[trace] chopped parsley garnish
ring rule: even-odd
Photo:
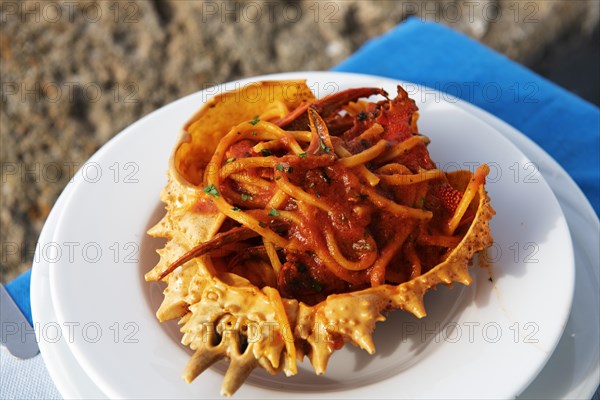
[[[236,159],[237,158],[232,157],[230,159],[229,157],[226,161],[227,164],[230,163],[234,162]]]
[[[282,163],[279,163],[276,168],[277,171],[283,171],[284,168]]]
[[[252,198],[250,197],[252,196],[250,196],[245,193],[241,193],[241,199],[242,201],[246,201]]]
[[[300,152],[298,156],[301,158],[305,158],[307,157],[307,153],[306,152],[302,152],[301,154]]]
[[[321,292],[323,289],[323,285],[320,283],[316,281],[313,281],[311,284],[312,288],[317,292]]]
[[[268,149],[262,149],[261,152],[263,156],[268,156],[272,155],[272,152]]]
[[[293,167],[287,167],[286,172],[288,173],[292,173],[293,171]]]
[[[231,209],[234,211],[240,211],[240,208],[236,206],[235,206]]]
[[[256,131],[252,131],[251,134],[253,136],[257,136],[257,132]]]
[[[259,225],[261,228],[265,228],[267,226],[264,222],[260,221],[259,220]]]
[[[275,216],[275,217],[280,215],[280,214],[275,208],[271,208],[271,209],[268,214],[270,216]]]
[[[275,177],[275,180],[280,180],[281,179],[281,175],[280,177],[279,175]]]
[[[320,148],[326,153],[330,153],[331,149],[327,146],[325,144],[321,139],[320,141]]]
[[[212,184],[203,188],[203,191],[208,194],[218,198],[220,195],[217,189],[214,184]]]
[[[260,121],[258,115],[254,117],[253,120],[249,122],[251,125],[255,125]]]

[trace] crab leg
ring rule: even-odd
[[[330,114],[339,109],[344,105],[352,101],[355,101],[361,98],[366,98],[378,94],[387,97],[387,93],[383,89],[377,88],[357,88],[355,89],[349,89],[344,91],[329,95],[314,103],[312,107],[321,115],[325,117],[329,116]]]
[[[383,89],[377,88],[357,88],[355,89],[350,89],[329,95],[311,105],[302,105],[292,112],[280,120],[276,121],[277,125],[288,130],[305,130],[309,123],[307,112],[308,108],[313,108],[321,117],[326,118],[331,114],[350,102],[355,101],[361,98],[366,98],[378,94],[387,97],[387,93]]]
[[[219,248],[226,244],[233,243],[255,237],[260,235],[256,232],[246,227],[237,227],[225,232],[217,234],[214,238],[206,242],[199,244],[183,255],[173,263],[159,276],[159,280],[161,280],[180,266],[193,259],[201,256]]]
[[[320,150],[326,153],[332,152],[333,147],[326,123],[316,111],[312,108],[308,110],[308,115],[310,123],[310,129],[312,137],[311,141],[307,150],[308,153],[314,154],[320,151]]]
[[[277,121],[275,121],[275,124],[282,128],[286,127],[287,126],[298,119],[301,116],[306,113],[306,112],[310,105],[309,103],[305,103],[296,108],[296,109]]]
[[[196,258],[220,248],[224,245],[234,243],[259,236],[260,234],[244,226],[233,228],[228,231],[216,234],[211,240],[201,243],[190,250],[183,255],[173,263],[164,271],[159,276],[158,280],[161,280],[167,276],[180,266],[193,259]],[[281,224],[272,224],[272,228],[277,228]]]

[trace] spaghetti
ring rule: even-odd
[[[391,99],[379,89],[358,89],[346,92],[303,106],[304,112],[291,111],[281,102],[276,102],[254,118],[232,126],[216,147],[204,176],[204,192],[220,213],[227,217],[219,234],[212,241],[230,245],[237,242],[237,252],[255,248],[265,249],[255,256],[269,265],[277,279],[277,288],[282,296],[312,305],[324,300],[329,294],[350,292],[386,283],[398,284],[414,278],[439,264],[460,241],[469,225],[460,223],[474,216],[469,206],[484,183],[489,168],[483,164],[463,193],[451,186],[443,172],[435,168],[426,148],[430,140],[416,131],[417,107],[398,86],[398,97]],[[262,280],[250,271],[257,264],[235,265],[237,261],[247,263],[247,259],[235,258],[235,246],[232,252],[213,254],[213,258],[229,258],[213,263],[228,271],[252,278],[252,283],[259,287],[273,285],[271,281]],[[161,279],[190,259],[214,251],[217,246],[201,243],[162,273]],[[385,98],[377,102],[356,101],[355,96],[380,94]]]

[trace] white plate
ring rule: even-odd
[[[423,119],[420,126],[445,153],[431,152],[443,169],[486,162],[497,166],[495,183],[489,189],[499,215],[494,224],[499,265],[493,285],[480,278],[477,290],[441,292],[434,305],[448,304],[434,310],[425,322],[418,323],[402,314],[377,331],[379,335],[407,330],[411,332],[403,347],[396,341],[374,359],[349,350],[336,354],[325,380],[305,373],[293,380],[270,378],[257,373],[240,392],[239,396],[263,397],[281,394],[274,390],[287,390],[289,395],[305,395],[309,387],[315,395],[326,391],[335,396],[364,395],[372,391],[369,384],[400,384],[406,396],[447,397],[449,392],[460,398],[488,395],[510,397],[520,392],[537,373],[554,348],[568,315],[573,283],[572,251],[567,227],[557,202],[541,178],[531,177],[532,182],[502,178],[510,168],[525,169],[529,162],[513,145],[482,122],[448,103],[429,102],[421,105]],[[217,389],[222,376],[215,370],[206,373],[193,385],[182,385],[178,373],[189,355],[178,343],[173,331],[157,324],[153,315],[160,298],[157,286],[141,282],[142,272],[153,264],[150,253],[158,245],[143,234],[158,218],[160,206],[152,200],[164,185],[164,167],[175,137],[166,133],[176,132],[190,112],[181,113],[185,106],[175,110],[165,110],[143,119],[93,157],[88,168],[76,177],[75,184],[65,206],[67,210],[57,225],[54,242],[64,246],[56,256],[60,259],[50,273],[53,302],[59,321],[69,324],[76,322],[81,325],[82,336],[69,341],[69,346],[86,371],[109,397],[196,397],[199,384]],[[530,298],[531,286],[540,284],[545,287],[563,287],[548,301],[545,296]],[[459,377],[469,376],[481,384],[464,386]],[[437,382],[423,391],[423,374]],[[516,209],[514,199],[531,199]],[[187,102],[197,109],[199,102],[192,97]],[[390,387],[381,394],[397,395]],[[138,247],[141,258],[137,261],[134,253]],[[517,367],[509,367],[516,359],[520,360]]]
[[[183,99],[167,108],[170,110],[163,109],[146,118],[130,128],[104,149],[91,160],[99,163],[104,174],[110,174],[111,181],[103,182],[102,179],[97,183],[91,184],[80,178],[78,183],[74,185],[75,190],[73,195],[70,196],[68,208],[69,210],[59,225],[55,239],[58,244],[64,244],[69,242],[80,243],[79,248],[88,243],[87,250],[93,250],[99,246],[106,253],[99,259],[98,263],[85,262],[79,266],[80,261],[87,261],[82,256],[79,261],[76,257],[79,253],[75,252],[75,258],[73,263],[58,262],[56,266],[51,273],[53,279],[52,292],[53,296],[57,302],[56,310],[59,315],[59,320],[63,322],[67,322],[79,321],[82,326],[87,323],[88,328],[86,337],[82,340],[75,339],[69,346],[74,352],[86,370],[100,385],[109,395],[118,397],[129,396],[144,395],[144,390],[156,382],[145,373],[147,372],[140,373],[140,366],[152,369],[159,370],[156,375],[163,378],[165,382],[157,382],[159,386],[168,385],[168,388],[162,388],[168,392],[159,392],[154,391],[150,392],[152,396],[160,396],[161,394],[168,393],[167,398],[174,394],[194,396],[203,393],[209,396],[213,396],[218,390],[218,385],[221,378],[217,372],[210,372],[210,376],[204,376],[199,380],[204,387],[199,388],[197,383],[189,387],[184,385],[182,391],[180,391],[181,382],[178,377],[183,364],[178,364],[179,361],[174,362],[174,358],[183,359],[184,364],[187,355],[173,340],[170,336],[171,332],[166,331],[155,322],[152,315],[152,311],[148,310],[148,304],[144,302],[147,300],[155,306],[158,299],[149,297],[148,286],[140,281],[141,269],[136,265],[134,266],[121,262],[119,266],[122,270],[116,271],[111,259],[107,261],[106,257],[112,258],[116,253],[116,247],[110,247],[115,242],[124,248],[120,251],[127,250],[123,247],[128,241],[132,241],[136,238],[135,234],[138,234],[137,239],[143,238],[143,232],[150,223],[149,219],[156,209],[157,202],[148,201],[151,205],[144,204],[143,201],[157,197],[158,192],[146,191],[147,186],[155,186],[152,190],[156,189],[160,190],[164,182],[155,183],[143,181],[142,178],[154,179],[158,176],[163,176],[164,168],[166,164],[166,156],[175,138],[172,134],[170,137],[170,143],[164,143],[165,136],[169,136],[162,133],[160,129],[165,129],[164,132],[176,132],[181,124],[200,103],[192,104],[198,99],[202,99],[201,94]],[[425,366],[430,365],[433,359],[435,360],[434,364],[439,365],[442,357],[449,358],[445,354],[449,353],[451,357],[457,357],[454,353],[458,348],[462,349],[457,353],[465,353],[484,352],[486,359],[491,356],[498,358],[496,354],[499,347],[506,347],[505,337],[500,338],[497,343],[488,343],[484,340],[485,343],[478,343],[476,335],[474,343],[460,343],[466,341],[462,338],[456,343],[449,343],[449,337],[437,344],[436,339],[430,339],[426,346],[417,339],[417,346],[412,347],[424,347],[428,350],[418,355],[416,363],[408,370],[404,371],[401,375],[397,375],[391,379],[380,381],[376,388],[367,388],[372,394],[374,389],[383,395],[387,394],[393,396],[398,396],[392,391],[387,391],[390,385],[393,380],[393,385],[400,384],[404,386],[403,379],[415,371],[417,372]],[[480,319],[469,321],[463,317],[477,316],[478,311],[473,305],[469,296],[487,296],[488,300],[488,304],[482,305],[481,310],[487,310],[492,305],[496,305],[501,304],[492,292],[480,283],[488,283],[483,279],[479,279],[476,291],[471,288],[463,290],[455,290],[451,292],[439,292],[433,295],[438,298],[433,300],[437,300],[446,298],[457,301],[458,316],[453,315],[453,320],[460,328],[462,323],[468,323],[480,321],[489,322],[494,322],[498,325],[504,336],[517,333],[514,329],[516,326],[509,323],[519,322],[518,318],[523,315],[527,316],[523,309],[517,310],[517,315],[513,319],[500,317],[498,318],[491,314],[486,314],[486,319]],[[374,381],[382,378],[381,368],[386,368],[393,367],[389,370],[396,372],[400,369],[406,367],[406,360],[395,358],[398,355],[406,357],[411,352],[400,352],[400,354],[395,354],[401,349],[407,347],[407,343],[402,343],[396,348],[388,348],[388,354],[385,354],[386,350],[385,342],[386,330],[386,326],[390,327],[394,325],[402,327],[402,326],[414,328],[416,325],[410,325],[415,322],[402,317],[396,317],[393,313],[392,320],[378,327],[378,332],[382,332],[379,336],[384,338],[378,341],[379,347],[379,354],[387,355],[394,354],[394,357],[367,357],[357,356],[355,352],[348,351],[346,355],[352,357],[351,361],[356,359],[361,362],[371,362],[371,364],[363,367],[359,372],[350,373],[351,378],[355,380],[358,379],[364,381],[357,383],[362,384],[369,380]],[[526,364],[523,369],[525,373],[518,368],[511,368],[515,375],[519,375],[516,383],[508,385],[512,387],[514,395],[520,390],[515,388],[517,384],[522,389],[525,380],[532,378],[535,374],[536,369],[542,365],[546,355],[540,356],[541,352],[538,350],[531,350],[532,348],[536,349],[541,348],[549,354],[552,350],[553,344],[551,339],[552,333],[548,331],[553,329],[557,338],[560,331],[560,326],[556,326],[548,325],[543,325],[544,329],[539,330],[540,335],[538,345],[534,345],[523,343],[509,343],[508,349],[518,349],[519,352],[523,352],[526,354],[516,354],[521,365]],[[346,82],[347,86],[355,86],[358,84],[369,85],[378,85],[382,84],[390,88],[391,81],[387,81],[370,77],[360,77],[343,74],[333,74],[329,73],[313,74],[303,73],[302,75],[310,78],[314,81],[318,81],[323,83],[329,80],[333,82],[343,83]],[[356,388],[353,393],[336,388],[336,382],[332,382],[328,379],[331,375],[329,372],[326,378],[313,378],[310,376],[304,376],[298,383],[298,378],[294,383],[294,378],[274,381],[286,385],[288,391],[305,390],[302,385],[309,383],[311,379],[323,388],[323,390],[337,390],[337,392],[331,392],[327,395],[349,395],[356,394],[360,395],[361,388]],[[115,213],[119,213],[118,207],[122,208],[123,201],[120,196],[131,196],[136,203],[141,205],[134,210],[136,214],[145,215],[145,220],[141,227],[136,231],[132,229],[123,229],[124,226],[134,227],[130,224],[124,224],[132,215],[119,215],[119,217],[113,219]],[[514,266],[509,266],[509,268],[504,270],[509,272],[499,274],[497,281],[495,286],[503,293],[507,290],[516,290],[515,287],[519,289],[519,284],[512,282],[527,280],[529,275],[534,274],[541,269],[529,268],[524,276],[516,280],[510,276],[510,271],[514,272]],[[114,177],[115,169],[124,168],[126,162],[133,162],[138,162],[139,168],[138,172],[133,178],[141,179],[139,184],[128,185],[137,189],[133,189],[127,188],[122,180],[117,179],[118,183],[113,183]],[[124,334],[134,332],[130,330],[126,331],[124,328],[126,322],[133,322],[138,324],[139,330],[133,337],[139,339],[139,343],[122,343],[125,340],[117,338],[118,343],[114,343],[116,333]],[[559,226],[550,230],[543,243],[537,243],[541,246],[540,254],[543,249],[545,255],[545,247],[550,239],[553,235],[558,237],[562,244],[569,243],[568,236],[564,236],[564,230]],[[445,162],[450,162],[455,160],[443,158],[443,155],[436,155],[434,146],[437,141],[441,142],[443,138],[439,138],[428,130],[435,127],[435,121],[429,123],[425,117],[421,125],[423,132],[428,131],[434,139],[434,143],[431,147],[437,160],[442,160]],[[448,375],[470,373],[460,366],[460,358],[448,361],[449,369],[443,374]],[[257,395],[263,396],[273,392],[259,387],[248,385],[238,394]],[[566,316],[569,300],[561,301],[561,299],[556,299],[556,292],[554,299],[558,304],[549,304],[556,313],[558,309],[559,317],[554,319],[560,319],[560,314],[563,310]],[[433,104],[433,108],[430,110],[426,108],[431,106],[421,107],[423,111],[423,115],[432,110],[439,112],[442,116],[454,107],[450,104],[443,104],[441,108],[439,104]],[[96,207],[98,202],[100,202],[100,210],[102,210],[102,216],[98,218],[98,214],[89,216],[86,215],[86,210],[80,208],[81,204],[87,204]],[[157,152],[153,164],[139,155],[135,155],[135,150],[140,148],[140,137],[143,141],[145,154],[154,155],[153,151]],[[499,371],[494,372],[494,366],[488,366],[486,362],[486,373],[493,375],[496,381],[510,378]],[[495,397],[504,396],[509,392],[500,390],[488,385],[485,389],[485,393],[493,393]],[[543,282],[543,286],[554,285],[552,279],[565,277],[556,277],[550,273],[550,282],[547,274],[542,274],[542,280],[537,282],[538,285]],[[479,153],[479,157],[488,157],[488,159],[475,159],[467,158],[459,159],[462,161],[489,161],[494,159],[489,157],[489,153]],[[444,120],[443,131],[461,130],[456,127],[452,128],[452,121]],[[104,333],[97,343],[90,343],[95,339],[93,334],[99,327]],[[109,196],[108,202],[114,202],[120,206],[108,211],[104,197]],[[545,323],[544,316],[535,315],[533,320],[532,318],[526,322],[541,323]],[[461,397],[470,394],[458,391],[447,392],[442,393],[442,397],[448,397],[448,393],[456,394],[456,397]],[[437,380],[435,374],[435,370],[428,369],[425,372],[430,379]],[[442,312],[446,310],[434,310],[427,320],[433,324],[436,319],[435,311]],[[259,377],[257,377],[253,380],[264,385],[274,384],[273,381],[267,381],[263,378],[261,383]],[[416,380],[419,384],[419,394],[427,396],[429,395],[423,391],[423,381]],[[500,149],[508,144],[499,139],[496,144],[495,150]],[[344,364],[344,362],[332,364],[330,369],[334,369],[333,374],[335,379],[335,374],[340,375],[341,368],[335,370],[335,364]],[[564,253],[560,254],[550,255],[550,259],[555,262],[556,260],[560,261],[560,256],[565,257]],[[519,240],[523,238],[519,234],[519,229],[517,229],[513,236],[508,238]],[[535,188],[540,188],[547,191],[547,187],[541,183],[528,186]],[[534,208],[531,215],[523,215],[535,221],[535,212],[541,212]],[[107,279],[107,274],[113,274],[116,272],[119,279]],[[493,186],[490,184],[490,190],[495,200],[501,195],[493,192]],[[112,224],[117,229],[110,228],[102,234],[102,228],[106,229],[107,224]],[[524,157],[517,158],[507,160],[512,161],[527,162]],[[483,358],[477,356],[473,357],[472,354],[469,358],[469,362]],[[154,347],[147,351],[152,340],[157,340]],[[138,304],[138,308],[132,308],[131,302],[136,303],[140,303],[140,297],[142,305]],[[474,118],[474,121],[469,121],[469,125],[474,124],[482,123]],[[119,359],[119,363],[113,370],[113,366],[115,358]],[[502,179],[494,185],[499,188],[502,188]],[[461,114],[455,114],[451,114],[458,119],[464,118]],[[531,225],[521,229],[530,233]],[[78,228],[73,225],[73,221],[80,221],[76,224],[83,225]],[[170,121],[176,113],[176,119],[181,117],[181,120],[175,121]],[[520,190],[528,191],[528,188],[522,188],[525,185],[515,185],[521,188]],[[500,212],[502,207],[498,207],[499,204],[496,200],[494,204]],[[133,354],[142,355],[144,359],[135,358]],[[117,378],[117,374],[123,376],[124,383]],[[539,238],[524,237],[525,239],[534,241]],[[94,257],[94,254],[87,253],[88,260]],[[81,199],[77,197],[83,196],[84,201],[89,201],[86,203],[80,203]],[[473,384],[473,377],[472,372],[468,380]],[[527,365],[531,366],[531,363],[537,364],[532,369],[527,367]],[[494,228],[498,240],[498,230],[503,228]],[[509,307],[515,305],[509,300],[507,304]],[[106,316],[102,313],[107,310],[111,315]],[[118,368],[124,363],[128,366],[122,369]],[[160,360],[161,363],[154,365],[150,363]],[[503,282],[511,282],[510,288],[509,285],[504,286]],[[477,392],[470,392],[472,396],[478,396]],[[141,384],[136,383],[136,379],[142,379]],[[79,232],[73,237],[73,229]],[[114,295],[119,296],[120,299],[110,298]],[[483,123],[480,132],[485,130],[485,126]],[[173,373],[172,379],[168,376],[163,375]],[[113,163],[117,161],[120,162],[120,167]],[[414,395],[415,392],[409,392],[408,396]],[[95,241],[98,245],[88,245]],[[101,365],[109,359],[109,364]],[[147,269],[150,264],[144,266],[143,270]],[[467,118],[469,117],[469,113],[463,113]],[[496,328],[492,323],[490,330]],[[145,256],[147,252],[145,250],[141,252]],[[502,351],[497,353],[502,355],[506,351]],[[305,396],[306,392],[301,392],[298,393]],[[437,320],[444,320],[439,315]],[[115,325],[114,322],[120,322],[119,326]],[[551,192],[547,198],[552,199]],[[488,330],[486,333],[490,334],[494,332]],[[191,389],[191,391],[185,392],[186,388]],[[94,192],[94,196],[90,196],[90,192]],[[529,189],[535,192],[539,189]],[[386,334],[391,332],[389,327]],[[439,385],[447,384],[442,381]],[[94,177],[87,176],[88,180]],[[135,199],[141,199],[142,201],[135,201]],[[173,126],[168,126],[167,121]],[[94,231],[94,236],[89,234]],[[133,371],[128,369],[133,366]],[[516,382],[511,377],[511,382]],[[124,151],[130,151],[126,155]],[[507,168],[514,164],[508,164]],[[139,291],[141,296],[135,293]],[[73,299],[79,299],[75,303]],[[344,357],[336,357],[341,360]],[[495,364],[503,362],[499,360]],[[538,338],[535,333],[534,339]],[[120,258],[125,255],[121,253]],[[542,291],[537,293],[543,295]],[[111,368],[105,369],[107,365]],[[163,154],[162,159],[159,153]],[[472,368],[472,365],[465,368]],[[428,123],[433,125],[428,127]],[[121,147],[121,152],[117,151]],[[545,197],[549,193],[544,193]],[[113,196],[117,196],[116,201]],[[350,366],[355,366],[351,362]],[[506,388],[506,383],[502,386]],[[283,394],[278,391],[278,395]],[[126,173],[133,170],[129,169]],[[501,260],[506,258],[504,255]],[[165,370],[160,371],[161,367]],[[445,390],[449,389],[446,385]],[[325,93],[319,93],[320,96]],[[81,214],[78,214],[77,208]],[[567,287],[569,282],[567,278]],[[148,321],[148,315],[151,317]],[[526,323],[523,320],[521,324]],[[527,334],[532,332],[523,332]],[[444,331],[441,332],[443,337]],[[411,340],[410,338],[403,341]],[[476,141],[470,143],[478,143]],[[112,165],[113,169],[109,169]],[[545,261],[545,257],[541,260]],[[568,264],[567,260],[564,264]],[[130,279],[133,275],[134,279]],[[111,309],[114,305],[115,309]],[[505,326],[503,324],[511,324]],[[384,343],[380,343],[383,339]],[[163,353],[166,357],[162,357]],[[131,158],[134,155],[135,159]],[[570,252],[567,249],[566,253]],[[424,325],[425,329],[428,326]],[[376,367],[379,363],[379,368]],[[124,371],[119,372],[114,370]],[[508,393],[507,397],[511,396]],[[130,139],[137,137],[137,139]],[[158,175],[156,170],[158,168]],[[512,241],[508,246],[513,243]],[[503,378],[499,379],[502,375]],[[462,306],[466,303],[466,306]],[[145,330],[150,329],[150,331]]]
[[[540,171],[556,195],[567,220],[574,244],[576,276],[573,304],[566,328],[556,349],[542,371],[524,392],[518,397],[522,399],[589,399],[598,392],[600,381],[600,314],[596,312],[600,303],[600,253],[597,246],[600,241],[600,222],[597,215],[583,193],[562,167],[544,151],[531,140],[506,123],[468,103],[462,102],[460,107],[483,119],[508,138],[536,163]]]
[[[50,266],[45,257],[39,256],[34,259],[30,290],[32,316],[41,354],[52,380],[63,397],[69,399],[78,399],[85,398],[102,399],[107,398],[81,368],[67,346],[68,336],[63,335],[63,327],[68,331],[68,326],[61,325],[56,318],[50,292],[49,277]],[[47,219],[38,240],[38,245],[40,249],[48,248],[53,245],[52,239],[57,221],[63,211],[64,200],[70,191],[70,186],[65,189],[56,202]]]

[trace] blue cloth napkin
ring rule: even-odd
[[[600,109],[499,54],[481,45],[465,36],[439,24],[422,22],[415,18],[411,18],[383,36],[371,40],[349,58],[332,70],[372,74],[408,81],[442,91],[467,101],[489,112],[510,124],[528,136],[555,158],[575,180],[585,193],[595,210],[599,213],[600,185],[599,141],[600,135]],[[7,285],[7,289],[27,318],[31,323],[30,294],[30,270]]]
[[[30,289],[31,269],[18,277],[6,285],[7,292],[8,292],[27,319],[32,326],[33,326],[31,311],[30,298]]]

